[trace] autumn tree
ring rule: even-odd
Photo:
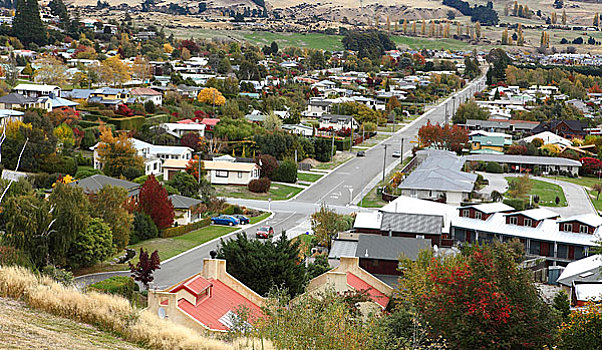
[[[136,177],[143,174],[144,164],[144,159],[139,155],[131,140],[126,133],[121,132],[116,136],[114,136],[111,129],[105,125],[99,126],[100,134],[100,141],[97,146],[98,160],[102,165],[103,171],[106,175],[115,177],[124,176],[130,178]]]
[[[69,78],[66,65],[61,61],[53,56],[46,56],[48,57],[43,57],[35,61],[35,65],[38,67],[35,72],[34,77],[34,81],[39,83],[57,85],[63,87],[67,84]]]
[[[115,86],[119,86],[130,80],[131,76],[131,68],[127,64],[122,61],[118,55],[106,59],[100,63],[97,72],[100,80],[108,84]]]
[[[135,78],[140,80],[145,84],[152,76],[151,72],[152,68],[148,61],[147,57],[141,56],[136,56],[136,57],[132,65],[132,74]]]
[[[561,25],[566,25],[567,23],[567,16],[565,11],[563,8],[561,23],[563,24]]]
[[[159,255],[157,249],[149,256],[148,251],[140,247],[139,260],[135,266],[130,262],[129,264],[131,275],[135,280],[140,282],[148,289],[149,283],[153,281],[154,277],[153,275],[155,270],[160,269],[160,260]]]
[[[467,120],[487,120],[490,116],[489,111],[480,107],[477,103],[471,100],[471,101],[464,103],[459,105],[455,115],[453,116],[452,120],[454,124],[465,124]]]
[[[140,210],[151,217],[153,221],[159,229],[164,229],[169,227],[172,225],[174,218],[174,208],[166,190],[156,179],[154,175],[150,175],[140,189],[139,198],[139,206]]]
[[[103,220],[111,229],[113,242],[117,249],[123,249],[128,245],[133,222],[133,215],[126,209],[126,205],[130,199],[128,198],[126,190],[122,188],[106,185],[96,193],[90,197],[92,215]]]
[[[205,88],[200,91],[197,98],[199,102],[205,103],[211,105],[221,106],[225,104],[226,100],[224,96],[222,95],[220,91],[214,88],[210,87],[211,88]]]
[[[354,218],[352,216],[339,214],[323,205],[319,210],[311,215],[311,223],[314,234],[319,244],[325,247],[329,247],[333,238],[339,233],[348,230],[352,228]]]
[[[418,137],[421,147],[431,147],[437,149],[441,149],[450,150],[456,152],[460,152],[468,141],[468,134],[466,130],[456,125],[451,126],[447,124],[444,126],[437,124],[431,124],[429,120],[427,124],[421,127],[418,132]]]

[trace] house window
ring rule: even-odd
[[[557,257],[559,258],[566,259],[568,256],[568,248],[566,245],[558,244],[557,247]]]
[[[475,213],[475,219],[483,220],[482,219],[482,213],[478,211],[476,212]]]
[[[528,218],[527,217],[524,221],[524,226],[527,226],[531,227],[532,225],[532,220]]]
[[[228,176],[228,171],[220,170],[216,170],[216,177],[218,177],[227,178]]]
[[[463,211],[462,209],[462,217],[469,217],[469,211],[468,209],[464,209]]]
[[[589,233],[588,226],[586,225],[580,225],[580,233],[585,233],[585,234]]]
[[[565,223],[563,226],[563,231],[568,232],[572,232],[573,228],[572,230],[572,224],[568,223]]]
[[[509,224],[513,225],[517,225],[518,223],[517,217],[512,216],[512,217],[509,218]]]
[[[239,179],[242,179],[243,177],[243,172],[238,172],[237,174]]]

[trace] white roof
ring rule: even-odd
[[[494,202],[492,203],[487,203],[471,205],[468,205],[460,207],[460,209],[467,208],[473,208],[486,214],[489,214],[499,212],[514,211],[514,208],[508,205],[501,202]]]
[[[582,274],[582,273],[602,266],[602,255],[594,255],[592,256],[586,257],[568,264],[557,280],[561,280]]]
[[[526,137],[521,140],[529,143],[533,141],[534,139],[538,138],[543,140],[545,144],[557,144],[565,146],[573,145],[571,141],[565,138],[548,131],[545,131],[528,137]]]
[[[415,198],[405,196],[401,196],[379,209],[383,212],[417,214],[423,214],[443,216],[444,223],[443,224],[442,232],[449,233],[451,221],[457,217],[458,215],[456,207],[451,205]]]
[[[174,146],[154,145],[138,139],[132,138],[132,143],[137,150],[141,150],[147,148],[151,155],[161,154],[180,155],[193,151],[192,148],[187,147],[183,146]]]
[[[0,118],[5,117],[21,116],[24,115],[24,112],[14,110],[6,109],[0,109]]]
[[[59,89],[59,87],[55,85],[37,84],[19,84],[12,90],[38,91],[51,92],[56,89]]]
[[[543,208],[535,208],[517,212],[505,214],[505,216],[518,215],[522,215],[537,221],[553,218],[560,216],[557,213],[547,209]]]
[[[594,214],[588,213],[589,214],[584,214],[570,217],[557,221],[560,223],[564,222],[577,221],[593,227],[597,227],[602,226],[602,217],[599,216]]]
[[[598,301],[602,299],[602,283],[586,283],[582,284],[575,284],[574,288],[575,292],[576,300],[581,301],[586,301],[590,300],[594,301]]]
[[[354,222],[354,228],[375,229],[380,229],[381,225],[382,218],[382,214],[377,211],[372,211],[368,212],[361,212],[357,213],[356,218]]]
[[[472,131],[469,135],[469,136],[480,135],[491,137],[497,137],[510,138],[513,136],[504,133],[494,132],[490,132],[482,130],[475,130],[477,131]]]
[[[205,124],[195,123],[164,123],[160,125],[171,131],[178,130],[183,130],[200,131],[205,130],[206,126]]]

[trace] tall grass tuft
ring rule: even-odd
[[[94,292],[82,293],[74,287],[66,287],[44,276],[36,276],[27,269],[20,267],[0,267],[0,296],[20,299],[33,308],[45,311],[58,316],[97,326],[104,330],[115,333],[130,341],[155,349],[202,349],[206,350],[241,349],[241,347],[229,344],[210,337],[195,333],[188,328],[160,319],[152,313],[132,307],[128,301],[122,297]]]

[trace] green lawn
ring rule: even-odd
[[[377,129],[378,132],[397,132],[397,131],[405,126],[405,124],[386,124],[388,125],[379,126]]]
[[[565,207],[568,205],[563,191],[561,186],[554,184],[542,181],[531,179],[528,180],[532,183],[532,188],[527,195],[536,195],[540,197],[539,205],[543,206],[552,207]],[[509,182],[516,180],[516,177],[506,177],[505,179]],[[558,206],[555,202],[557,195],[560,199]]]
[[[472,46],[468,43],[453,39],[445,38],[441,38],[433,39],[417,37],[401,36],[391,36],[391,39],[396,45],[410,48],[411,49],[418,49],[427,48],[432,49],[455,50],[464,50]]]
[[[285,200],[293,197],[303,190],[302,188],[295,187],[282,184],[278,184],[272,183],[268,193],[254,193],[248,190],[247,186],[244,186],[214,185],[218,197],[242,198],[247,199],[253,199],[266,200],[270,198],[273,200]]]
[[[343,164],[348,161],[354,157],[356,155],[348,152],[344,152],[342,153],[338,153],[335,157],[333,162],[328,162],[319,164],[314,168],[318,169],[327,170],[331,170]]]
[[[596,210],[602,211],[602,194],[598,198],[598,193],[590,189],[595,185],[593,184],[602,183],[602,180],[598,180],[598,178],[594,177],[581,177],[577,178],[561,177],[550,177],[549,178],[563,181],[572,183],[583,186],[589,194],[592,202]]]
[[[299,172],[297,176],[298,177],[298,181],[310,182],[314,182],[324,176],[324,174],[310,173],[303,173]]]

